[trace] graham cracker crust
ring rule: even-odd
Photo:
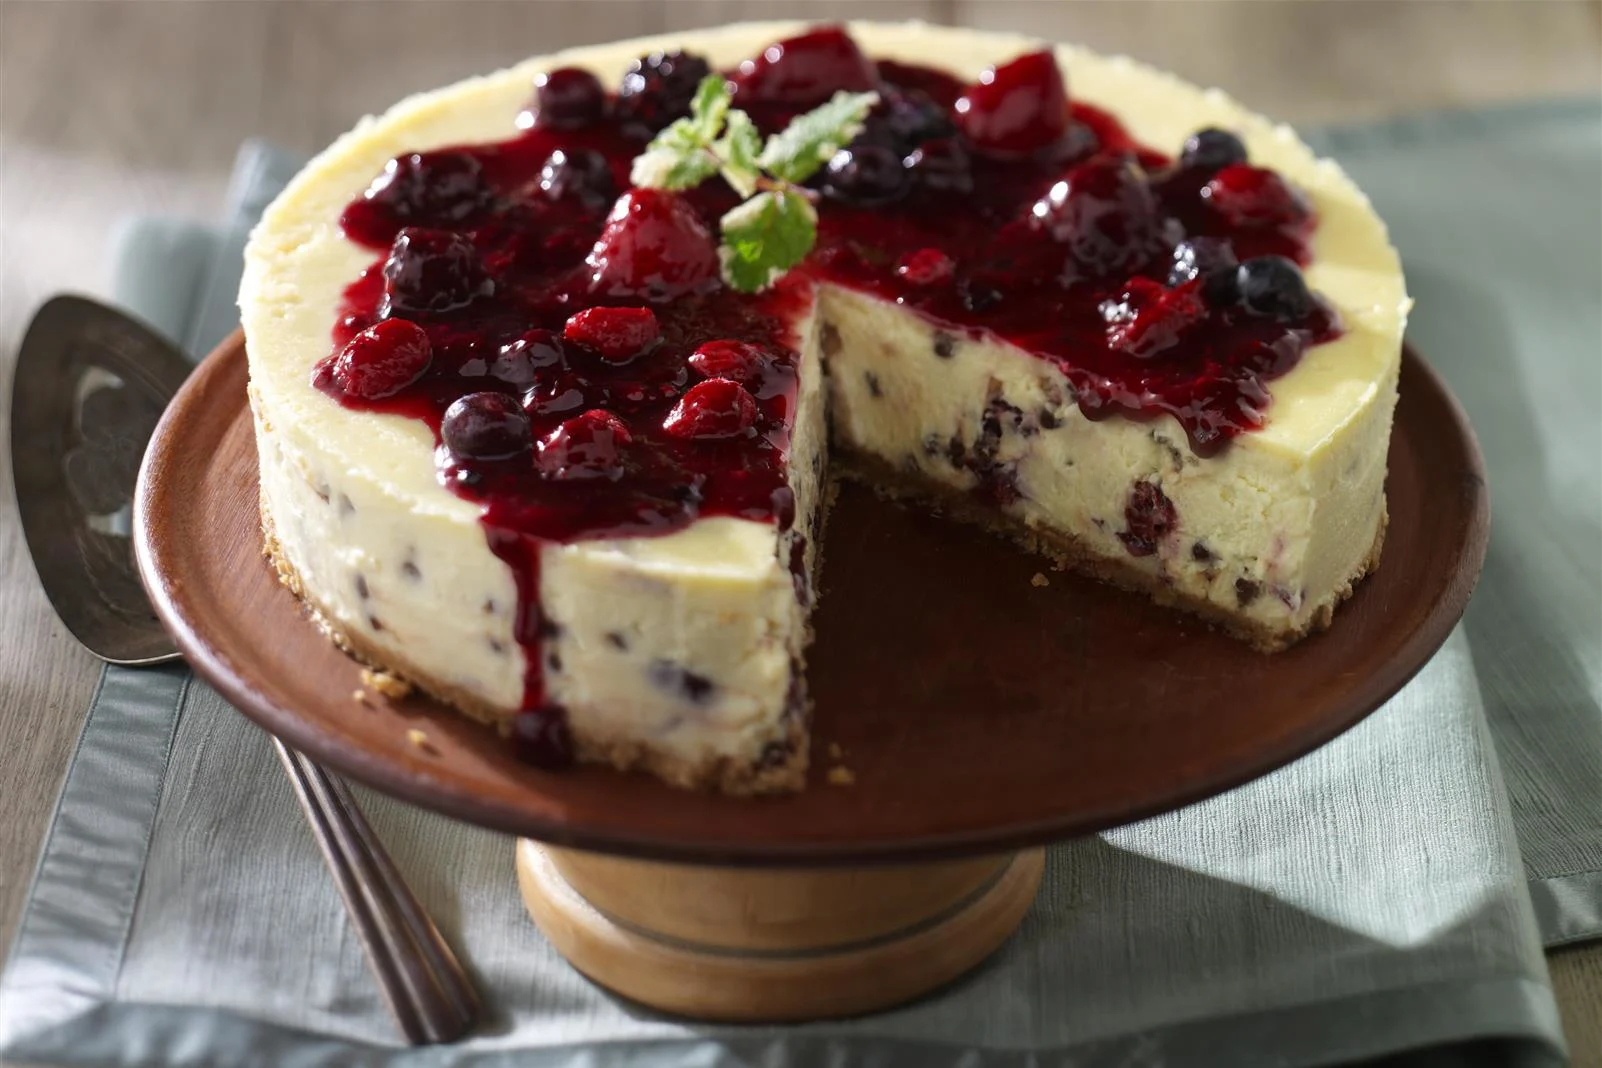
[[[574,723],[569,724],[577,759],[582,762],[609,765],[621,771],[644,771],[677,787],[736,795],[795,792],[804,788],[809,764],[809,733],[810,705],[805,703],[784,721],[785,736],[780,743],[784,758],[773,763],[740,761],[726,755],[711,755],[700,761],[688,761],[644,746],[636,739]],[[266,500],[259,500],[264,552],[280,583],[292,593],[331,642],[356,661],[393,676],[508,736],[518,709],[498,706],[469,691],[442,681],[336,623],[309,593],[299,572],[283,553]]]
[[[945,515],[1000,536],[1046,558],[1062,568],[1150,598],[1153,602],[1196,616],[1263,653],[1278,652],[1329,626],[1336,607],[1350,596],[1357,584],[1378,566],[1388,522],[1388,509],[1383,505],[1370,550],[1347,580],[1299,629],[1278,629],[1236,614],[1208,600],[1180,592],[1159,577],[1147,573],[1129,563],[1094,552],[1082,540],[1065,533],[1029,527],[1017,519],[987,508],[960,490],[910,474],[882,460],[852,452],[847,463],[839,465],[839,475],[865,485],[884,498],[903,503],[938,507]]]

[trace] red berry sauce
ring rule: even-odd
[[[544,694],[541,643],[561,622],[540,618],[537,562],[541,543],[671,533],[706,515],[731,515],[789,525],[794,503],[784,475],[797,387],[797,342],[790,325],[821,279],[891,298],[950,331],[1004,338],[1062,369],[1087,417],[1175,415],[1203,456],[1264,423],[1268,381],[1295,365],[1309,346],[1339,335],[1333,310],[1299,283],[1316,220],[1306,200],[1273,173],[1250,165],[1233,137],[1213,130],[1179,161],[1134,141],[1111,114],[1071,100],[1073,78],[1042,51],[1001,66],[971,87],[936,69],[866,59],[846,33],[830,26],[774,45],[730,73],[736,100],[769,133],[841,89],[876,88],[882,96],[862,135],[808,183],[820,191],[818,244],[806,265],[760,296],[725,289],[717,276],[716,221],[736,200],[718,179],[680,195],[628,188],[628,169],[654,131],[684,111],[701,59],[681,52],[644,56],[625,78],[623,104],[588,75],[557,71],[539,79],[509,141],[413,154],[394,160],[340,219],[346,235],[378,256],[346,292],[331,354],[313,381],[348,407],[412,415],[435,429],[440,477],[454,492],[483,504],[490,548],[512,567],[520,590],[516,636],[527,652],[525,750],[563,754],[571,749]],[[1163,501],[1132,499],[1126,539],[1135,553],[1162,533]],[[1249,259],[1284,256],[1248,279]],[[393,316],[422,329],[373,328]]]

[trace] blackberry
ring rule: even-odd
[[[706,59],[694,54],[675,50],[648,54],[634,61],[623,77],[615,107],[618,116],[624,124],[640,133],[654,134],[679,118],[687,116],[699,84],[711,71]]]

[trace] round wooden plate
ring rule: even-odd
[[[1276,768],[1349,728],[1395,693],[1440,646],[1463,611],[1482,564],[1488,532],[1488,500],[1478,447],[1460,409],[1435,374],[1411,351],[1404,359],[1388,481],[1390,525],[1382,566],[1337,614],[1333,629],[1274,656],[1259,654],[1194,620],[1098,583],[1048,571],[1043,561],[985,534],[882,502],[862,488],[846,485],[832,514],[808,680],[816,702],[813,775],[806,792],[781,798],[739,799],[674,790],[647,777],[591,767],[553,775],[520,765],[496,734],[421,696],[368,708],[354,701],[359,667],[328,643],[261,557],[255,454],[242,338],[236,333],[203,363],[168,408],[146,455],[135,506],[137,560],[158,611],[196,671],[266,729],[356,780],[460,819],[563,846],[694,863],[800,865],[909,861],[1013,849],[1104,829],[1210,796]],[[838,745],[855,785],[826,783],[831,745]],[[412,727],[427,732],[426,749],[407,739]],[[1030,584],[1044,570],[1049,586]]]

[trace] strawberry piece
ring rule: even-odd
[[[1300,226],[1312,221],[1311,206],[1302,194],[1291,187],[1274,171],[1245,164],[1232,164],[1219,171],[1202,190],[1201,197],[1231,224],[1243,227],[1271,227]]]
[[[630,444],[632,437],[623,421],[610,412],[593,408],[564,422],[539,442],[537,465],[550,479],[564,481],[603,478],[616,482],[625,472],[622,448]]]
[[[715,241],[711,231],[686,201],[671,193],[653,189],[632,189],[617,200],[601,233],[585,261],[591,269],[591,289],[596,295],[664,300],[715,287],[720,274]]]
[[[1108,341],[1111,346],[1140,359],[1152,359],[1173,348],[1180,342],[1183,331],[1206,318],[1207,309],[1200,296],[1200,283],[1191,282],[1174,289],[1168,289],[1149,279],[1138,277],[1130,279],[1119,299],[1106,301],[1102,307],[1103,318],[1108,322]]]
[[[679,438],[715,439],[733,437],[747,432],[754,424],[757,413],[756,401],[745,388],[725,378],[711,378],[696,384],[678,402],[664,421],[663,428],[666,433]]]
[[[896,269],[897,274],[913,285],[922,286],[934,285],[949,279],[954,272],[955,264],[945,253],[933,248],[924,248],[913,252],[905,256],[900,260]]]
[[[957,126],[979,151],[996,156],[1024,156],[1054,145],[1067,134],[1070,124],[1070,113],[1065,82],[1051,50],[1040,50],[1020,57],[1004,65],[987,70],[976,83],[970,85],[955,106]]]
[[[736,107],[753,103],[774,103],[804,108],[827,101],[836,91],[865,92],[878,88],[877,70],[845,30],[837,26],[826,26],[769,45],[761,54],[742,63],[733,77]]]
[[[702,344],[688,359],[689,366],[705,378],[723,378],[749,386],[760,379],[771,364],[770,356],[759,346],[736,340],[715,340]]]
[[[394,395],[418,380],[430,365],[432,354],[429,338],[422,328],[407,320],[385,319],[355,335],[337,354],[319,363],[314,374],[314,385],[330,382],[347,395],[365,400],[375,400]]]
[[[660,339],[660,328],[655,315],[648,307],[598,307],[584,310],[569,318],[564,326],[563,337],[567,340],[588,346],[610,363],[626,363],[644,352]]]

